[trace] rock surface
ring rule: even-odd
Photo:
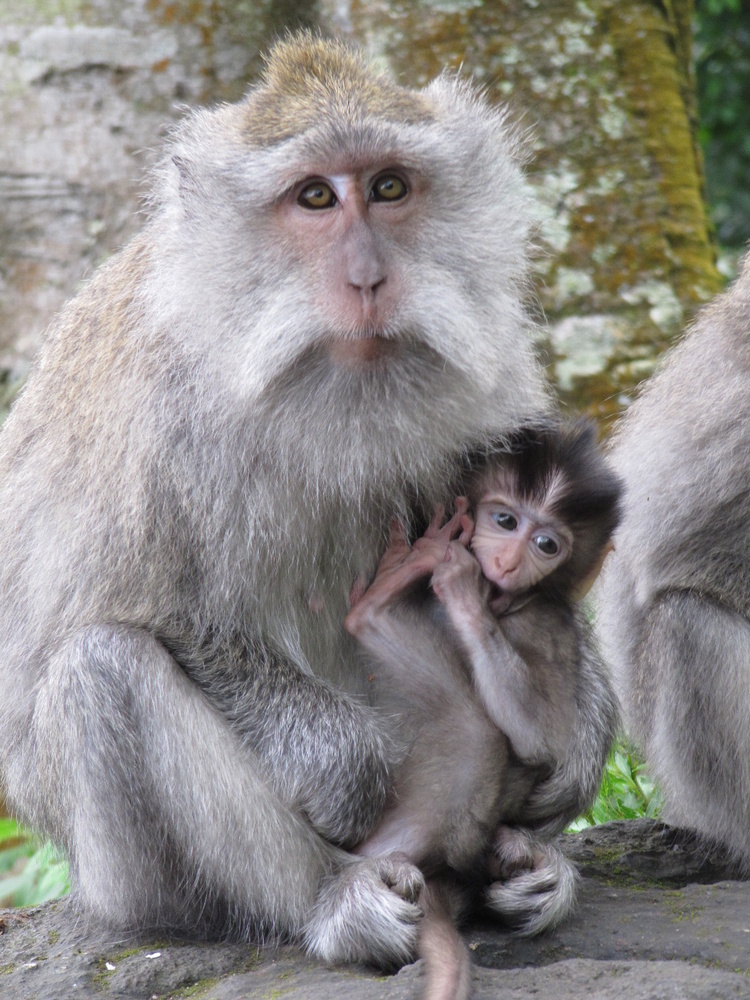
[[[518,940],[493,924],[476,922],[464,932],[475,962],[473,978],[475,1000],[582,1000],[697,1000],[750,998],[750,883],[742,881],[722,853],[660,823],[644,820],[615,823],[563,839],[563,848],[579,864],[583,877],[578,910],[566,925],[538,939]],[[286,998],[290,1000],[408,1000],[419,997],[422,973],[419,962],[390,977],[359,966],[327,968],[290,947],[258,949],[245,945],[150,942],[137,948],[105,947],[75,940],[75,925],[65,904],[55,903],[34,909],[0,911],[0,995],[6,1000],[116,997],[125,1000],[163,1000],[180,997],[234,1000],[245,998]]]

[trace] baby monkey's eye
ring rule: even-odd
[[[336,195],[327,183],[321,182],[313,182],[305,187],[299,195],[297,200],[299,205],[305,208],[316,210],[332,207],[337,203]]]
[[[497,526],[508,531],[514,531],[518,526],[518,521],[510,512],[501,511],[492,513],[492,519]]]
[[[544,555],[551,556],[558,554],[559,550],[559,546],[555,539],[549,536],[543,535],[537,535],[534,540],[537,547]]]
[[[403,180],[396,175],[388,174],[377,178],[372,187],[370,197],[371,201],[396,201],[405,197],[408,190]]]

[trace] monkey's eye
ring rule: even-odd
[[[386,174],[376,179],[370,193],[370,200],[375,202],[392,201],[396,201],[405,197],[408,192],[407,186],[401,178],[396,175],[390,174]]]
[[[306,186],[299,195],[297,201],[300,206],[314,210],[324,209],[332,207],[338,202],[335,194],[328,184],[321,182],[315,182]]]
[[[552,556],[557,555],[560,549],[559,545],[555,539],[546,535],[537,535],[534,540],[535,543],[540,552],[547,556]]]
[[[496,525],[506,531],[515,531],[518,526],[518,521],[511,513],[504,511],[493,512],[492,517],[493,520]]]

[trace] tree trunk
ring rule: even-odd
[[[548,322],[552,372],[564,401],[609,421],[630,398],[632,388],[651,371],[658,353],[674,339],[696,307],[720,289],[702,196],[701,163],[695,141],[695,95],[690,56],[692,0],[628,0],[560,0],[473,2],[352,2],[343,25],[370,50],[384,57],[406,81],[422,84],[446,66],[469,72],[487,86],[492,99],[509,104],[513,117],[531,131],[533,152],[528,171],[541,207],[537,293]]]

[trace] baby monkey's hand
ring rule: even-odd
[[[365,629],[374,627],[376,617],[402,596],[418,579],[430,577],[447,556],[452,546],[458,546],[464,553],[473,533],[474,523],[468,512],[468,499],[459,496],[456,500],[454,515],[444,523],[445,514],[443,506],[438,507],[423,536],[410,545],[404,525],[396,519],[392,522],[389,543],[380,561],[373,582],[367,588],[361,578],[356,579],[349,594],[350,610],[345,620],[345,627],[350,634],[362,636]]]
[[[446,551],[443,561],[437,565],[432,575],[431,584],[434,593],[444,605],[454,604],[458,601],[463,601],[475,595],[478,599],[482,586],[481,569],[477,560],[460,541],[452,541]]]
[[[468,512],[469,504],[466,497],[457,497],[455,503],[455,513],[443,524],[445,513],[442,505],[438,507],[423,536],[415,541],[412,549],[432,564],[432,570],[446,559],[451,545],[456,544],[464,547],[469,544],[474,530],[474,521]]]

